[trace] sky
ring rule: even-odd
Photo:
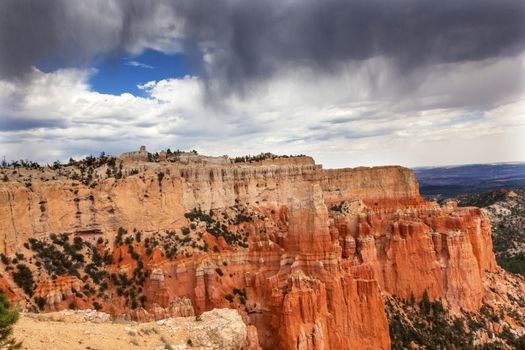
[[[347,167],[395,164],[413,167],[420,166],[525,161],[525,0],[291,0],[191,0],[2,0],[0,7],[0,156],[8,160],[27,159],[47,163],[104,152],[115,155],[146,145],[150,151],[165,149],[194,149],[204,154],[234,156],[264,152],[310,155],[326,167]]]

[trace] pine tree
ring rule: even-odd
[[[10,302],[4,293],[0,292],[0,348],[5,349],[18,349],[21,347],[21,343],[16,341],[12,336],[13,329],[12,328],[13,324],[17,322],[19,315],[17,311],[12,309]]]
[[[427,290],[425,288],[420,305],[421,312],[423,315],[427,315],[430,313],[431,305],[428,294]]]

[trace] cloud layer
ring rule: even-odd
[[[223,89],[227,86],[238,92],[254,81],[266,80],[282,70],[297,65],[333,73],[349,62],[358,62],[377,57],[385,57],[398,68],[409,71],[422,65],[484,60],[490,58],[519,54],[525,48],[525,2],[518,0],[445,0],[438,3],[426,0],[305,0],[278,0],[258,1],[220,0],[211,2],[203,0],[186,1],[174,0],[95,0],[87,2],[64,0],[35,1],[29,0],[5,0],[0,10],[0,75],[10,78],[22,76],[44,60],[54,59],[67,65],[80,66],[99,53],[138,52],[148,47],[168,51],[183,51],[192,55],[192,61],[203,77],[215,81]]]
[[[152,148],[195,148],[212,154],[238,154],[271,151],[278,153],[310,153],[329,166],[397,163],[415,165],[514,160],[525,160],[523,138],[525,119],[525,2],[517,0],[475,0],[434,2],[425,0],[294,0],[242,1],[94,0],[90,1],[52,0],[45,1],[5,0],[0,8],[0,146],[8,158],[27,158],[50,161],[104,150],[115,153],[147,143]],[[88,77],[96,73],[89,66],[100,54],[117,58],[149,48],[168,53],[182,53],[188,57],[195,76],[146,82],[141,86],[144,96],[102,94],[90,89]],[[127,64],[152,69],[145,63],[129,60]]]

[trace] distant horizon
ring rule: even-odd
[[[457,164],[437,165],[438,166],[432,165],[420,166],[410,167],[414,169],[421,168],[448,168],[465,166],[476,165],[492,165],[513,164],[525,164],[525,161],[506,161],[502,162],[497,162],[477,163],[465,163]]]

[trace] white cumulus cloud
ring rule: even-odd
[[[203,153],[236,155],[268,151],[281,154],[309,154],[328,167],[388,164],[400,164],[408,166],[524,160],[525,98],[523,79],[515,72],[523,72],[523,57],[518,58],[446,65],[431,75],[413,71],[410,76],[399,77],[386,61],[379,58],[371,59],[360,65],[349,66],[336,74],[324,74],[304,68],[286,67],[267,84],[253,89],[245,96],[231,95],[220,101],[211,100],[206,92],[207,84],[195,76],[147,82],[138,87],[144,91],[143,96],[102,94],[91,90],[87,82],[94,70],[64,69],[47,73],[34,69],[27,84],[21,85],[6,80],[0,81],[0,148],[7,159],[25,158],[47,162],[101,152],[116,154],[146,144],[152,151],[164,148],[196,149]],[[456,99],[459,94],[473,95],[470,99]],[[399,86],[399,80],[404,82],[406,90]]]

